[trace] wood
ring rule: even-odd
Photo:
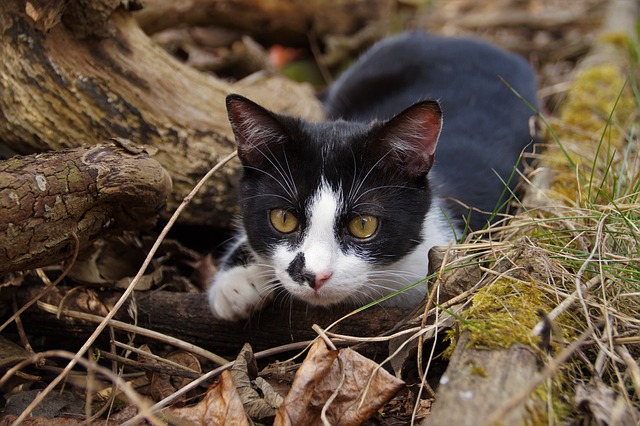
[[[118,137],[158,148],[154,157],[169,173],[175,186],[168,200],[168,212],[172,211],[205,173],[222,158],[235,149],[231,130],[227,121],[224,99],[228,93],[238,92],[274,110],[315,120],[322,119],[322,109],[309,86],[294,83],[273,75],[256,76],[231,84],[199,72],[180,63],[152,42],[140,29],[130,13],[119,8],[120,0],[68,0],[60,17],[47,8],[27,16],[23,0],[0,1],[0,141],[19,154],[65,149]],[[183,223],[207,224],[222,227],[228,226],[235,211],[235,180],[239,167],[236,161],[233,166],[226,167],[201,191],[181,217]],[[81,22],[91,22],[92,34]]]
[[[355,33],[367,24],[383,22],[390,26],[395,4],[392,0],[304,0],[284,1],[256,0],[186,0],[178,2],[170,0],[145,0],[143,9],[134,15],[144,30],[150,33],[181,25],[216,25],[240,30],[266,43],[283,43],[289,46],[309,45],[309,35],[312,34],[320,40],[330,35],[343,35]]]
[[[435,402],[429,415],[423,422],[422,426],[475,425],[482,424],[489,416],[514,394],[526,387],[538,370],[538,357],[532,349],[517,343],[505,350],[496,350],[478,349],[468,346],[469,340],[468,332],[464,332],[461,336],[445,373],[440,380]],[[511,412],[500,422],[505,425],[525,425],[527,418],[527,406],[523,405]]]
[[[162,166],[138,146],[127,144],[123,141],[21,157],[16,157],[0,162],[0,269],[0,273],[28,269],[51,264],[69,257],[76,248],[82,248],[92,241],[108,232],[149,228],[153,226],[171,190],[171,179]]]
[[[349,312],[354,308],[337,307],[327,308],[309,307],[302,303],[284,304],[275,303],[254,314],[250,320],[235,322],[220,321],[213,318],[205,293],[183,293],[164,291],[145,291],[135,293],[135,308],[137,312],[137,325],[176,337],[202,347],[222,356],[235,357],[244,343],[250,343],[255,351],[315,338],[317,334],[310,327],[315,324],[325,327]],[[59,319],[34,307],[30,309],[28,315],[22,315],[26,331],[37,330],[38,335],[54,337],[68,343],[69,339],[84,340],[96,328],[95,324],[63,317]],[[405,308],[387,308],[373,307],[347,319],[331,331],[357,336],[377,336],[402,321],[412,310]],[[118,292],[107,291],[97,293],[93,291],[76,289],[65,300],[64,309],[78,310],[104,316],[119,296]],[[20,307],[43,289],[36,285],[23,285],[17,293],[17,302]],[[70,288],[55,288],[41,300],[57,306]],[[123,307],[115,317],[131,324],[131,317],[127,314],[128,307]],[[387,355],[382,345],[376,349]],[[136,341],[143,342],[144,338]]]

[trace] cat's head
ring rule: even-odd
[[[376,277],[377,271],[390,269],[416,248],[423,238],[423,223],[430,207],[431,197],[427,176],[434,160],[434,154],[442,122],[440,107],[435,101],[420,101],[387,122],[356,123],[339,120],[321,123],[310,123],[300,119],[275,114],[247,99],[237,95],[227,97],[228,114],[238,145],[238,154],[243,166],[243,176],[240,183],[240,204],[243,223],[250,247],[260,260],[274,269],[275,277],[290,294],[311,304],[326,305],[346,300],[369,301],[372,297],[390,293],[383,286],[398,287]]]

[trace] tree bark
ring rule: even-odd
[[[178,3],[170,0],[147,0],[143,9],[134,14],[144,31],[151,33],[183,24],[192,25],[216,25],[237,29],[267,43],[285,43],[289,46],[309,45],[309,35],[312,34],[321,40],[330,35],[342,35],[353,34],[370,23],[386,22],[390,27],[395,2],[387,0],[301,0],[276,2],[265,0],[186,0]]]
[[[318,120],[322,117],[321,107],[310,88],[273,75],[256,76],[231,84],[194,70],[180,63],[156,45],[142,32],[129,12],[121,10],[120,0],[71,0],[64,2],[58,17],[52,9],[33,9],[35,3],[16,0],[7,0],[0,3],[0,141],[19,154],[57,150],[117,137],[130,139],[135,143],[151,145],[158,149],[154,157],[170,173],[175,187],[168,200],[168,211],[173,210],[201,177],[215,164],[235,148],[226,115],[224,99],[228,93],[238,92],[276,111]],[[235,210],[235,177],[239,168],[236,161],[233,166],[225,167],[215,179],[203,188],[180,219],[186,223],[206,224],[223,227],[229,224]]]
[[[0,269],[0,273],[33,268],[54,263],[70,256],[76,248],[80,249],[106,232],[146,228],[153,226],[171,190],[171,179],[162,166],[139,147],[123,142],[124,146],[112,143],[15,158],[0,162]]]

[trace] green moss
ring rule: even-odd
[[[463,315],[470,323],[463,326],[471,333],[471,345],[480,348],[507,348],[516,342],[535,347],[531,332],[539,320],[537,312],[540,308],[546,311],[550,310],[549,304],[540,289],[532,282],[525,282],[507,277],[498,278],[494,283],[481,289],[473,298],[471,307]]]
[[[478,376],[482,378],[487,378],[488,376],[486,369],[481,366],[476,365],[472,365],[470,369],[470,373],[473,375]]]
[[[626,76],[622,74],[618,66],[607,64],[589,67],[580,72],[576,77],[562,110],[560,117],[563,125],[558,135],[559,139],[588,139],[593,140],[593,135],[600,137],[607,127],[612,131],[611,140],[617,141],[621,140],[620,129],[614,124],[626,122],[635,107],[631,94],[624,96],[627,92],[623,89],[626,84]],[[614,112],[610,126],[609,119],[613,110]],[[622,92],[622,97],[618,98]]]
[[[554,129],[557,139],[557,144],[551,146],[546,155],[546,162],[554,171],[554,178],[550,189],[557,194],[559,199],[582,202],[587,191],[581,191],[581,187],[591,180],[587,177],[603,174],[593,169],[607,167],[612,151],[623,151],[627,142],[624,129],[634,120],[637,110],[635,100],[626,75],[618,64],[602,64],[588,67],[577,74],[563,105],[559,120]],[[595,188],[600,187],[603,183],[591,182]],[[597,155],[598,161],[593,162]]]

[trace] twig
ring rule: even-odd
[[[434,302],[435,295],[439,294],[439,290],[449,255],[453,242],[450,242],[446,249],[433,287],[430,292],[429,297],[425,306],[420,327],[424,329],[428,317],[428,313]],[[427,373],[422,371],[421,367],[422,363],[422,355],[423,335],[419,335],[418,340],[417,356],[418,374],[421,382],[425,382],[424,377]],[[428,389],[432,397],[435,396],[432,389],[429,386]],[[422,385],[418,395],[418,400],[422,389]],[[437,316],[438,310],[435,313]],[[437,325],[437,318],[435,323]]]
[[[83,358],[77,358],[77,355],[67,351],[57,350],[50,350],[44,352],[38,353],[19,363],[7,371],[0,381],[0,386],[4,385],[6,381],[21,369],[30,364],[34,364],[43,359],[53,357],[59,357],[69,359],[75,359],[77,364],[81,365],[88,370],[93,370],[103,375],[118,384],[118,386],[126,395],[140,410],[139,416],[149,421],[153,424],[159,426],[164,424],[151,412],[146,401],[122,379],[111,371],[101,366],[90,360]],[[22,415],[14,421],[14,424],[19,424],[19,420]]]
[[[37,269],[38,276],[44,281],[47,286],[39,294],[34,297],[13,314],[10,318],[6,320],[0,328],[0,332],[15,319],[55,287],[59,283],[64,279],[74,265],[78,255],[80,243],[76,234],[72,232],[71,235],[74,241],[74,252],[71,260],[61,275],[52,283],[51,282],[41,269]]]
[[[366,337],[345,335],[331,332],[325,332],[327,336],[331,337],[333,339],[340,339],[345,342],[373,343],[378,342],[386,342],[394,339],[401,336],[408,334],[414,333],[421,330],[423,328],[418,326],[416,327],[408,328],[390,335],[381,336],[377,337]]]
[[[110,410],[107,417],[107,421],[114,403],[116,396],[117,387],[116,382],[112,382],[111,390],[108,401],[102,405],[98,411],[91,416],[86,415],[86,423],[91,424],[100,417],[108,410]],[[111,369],[112,373],[120,377],[120,373],[118,373],[118,366],[116,362],[112,360],[111,365]],[[115,333],[113,327],[110,327],[109,330],[110,338],[112,342],[115,341]],[[111,352],[115,353],[115,346],[111,342],[110,346]]]
[[[335,345],[320,326],[316,324],[312,324],[312,329],[317,332],[319,336],[325,343],[330,350],[336,350],[336,346]]]
[[[105,358],[117,363],[139,369],[145,371],[151,371],[172,376],[177,376],[192,379],[200,377],[201,373],[188,369],[182,365],[183,369],[177,369],[157,364],[144,363],[112,353],[106,352],[101,355]]]
[[[32,347],[25,332],[21,319],[21,315],[17,315],[14,319],[17,331],[18,331],[19,337],[26,351],[31,355],[36,354]],[[14,312],[18,311],[17,303],[15,293],[12,298],[12,305]]]
[[[587,323],[590,328],[592,325],[587,304],[582,293],[582,278],[587,267],[595,256],[596,252],[600,249],[601,240],[605,223],[609,215],[605,214],[599,221],[598,224],[595,243],[593,248],[588,257],[581,266],[577,274],[576,281],[576,289],[578,294],[578,298],[582,306]]]
[[[116,320],[110,319],[107,322],[108,325],[127,332],[134,333],[160,341],[188,351],[201,356],[219,365],[226,365],[229,361],[211,352],[183,340],[141,327]],[[59,310],[56,306],[39,301],[37,306],[46,312],[54,314],[61,314],[69,317],[88,321],[96,323],[102,323],[106,317],[70,310]]]
[[[125,349],[143,357],[149,358],[158,362],[166,365],[175,369],[188,374],[190,378],[196,377],[201,375],[202,373],[199,371],[194,370],[186,366],[143,350],[120,342],[114,341],[113,345]],[[176,370],[176,375],[181,372]]]
[[[315,62],[319,70],[326,85],[330,85],[333,81],[333,78],[327,67],[325,62],[322,59],[322,55],[320,51],[317,37],[314,31],[312,30],[307,33],[307,37],[309,42],[310,49]]]
[[[576,290],[552,310],[546,314],[547,318],[552,321],[556,319],[559,315],[566,311],[571,305],[577,301],[580,296],[577,290]],[[581,292],[587,292],[595,285],[601,282],[601,275],[597,275],[592,278],[585,284],[581,286]],[[532,334],[534,336],[538,335],[545,325],[541,320],[533,329]]]
[[[616,347],[616,351],[627,366],[631,379],[636,390],[640,389],[640,368],[638,365],[638,361],[635,359],[633,357],[628,350],[625,345],[620,345]]]
[[[336,388],[329,397],[324,404],[321,411],[321,419],[324,426],[332,426],[328,419],[326,415],[327,411],[331,404],[336,399],[345,383],[346,377],[346,372],[341,358],[339,356],[334,360],[338,362],[338,367],[341,371],[341,375],[340,380]],[[365,389],[364,394],[366,394],[367,389]]]

